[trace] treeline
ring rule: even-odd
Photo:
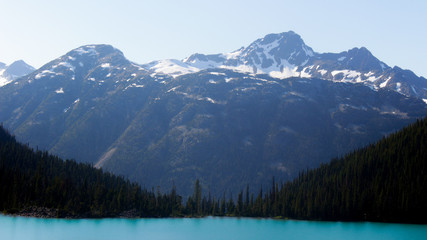
[[[266,217],[323,220],[375,221],[427,223],[427,119],[420,120],[404,129],[385,138],[376,143],[323,165],[316,169],[302,172],[293,182],[277,183],[273,177],[271,185],[265,190],[261,189],[255,193],[251,192],[248,186],[234,197],[224,195],[219,198],[204,193],[199,180],[195,180],[194,193],[185,200],[177,194],[175,188],[168,194],[143,189],[138,185],[123,178],[104,172],[86,164],[79,164],[70,160],[63,161],[57,157],[50,155],[46,152],[34,151],[27,146],[20,144],[2,128],[0,128],[0,209],[6,212],[17,212],[30,206],[38,206],[56,209],[59,216],[111,217],[120,216],[129,211],[132,217],[174,217],[231,216]]]

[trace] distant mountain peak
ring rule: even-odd
[[[349,57],[353,57],[357,56],[364,57],[375,58],[369,50],[365,47],[361,47],[359,48],[355,47],[347,51]]]
[[[213,54],[208,55],[196,53],[181,61],[169,60],[170,64],[165,65],[163,61],[152,62],[146,69],[154,74],[163,74],[175,77],[204,70],[217,68],[258,75],[266,74],[274,78],[284,79],[290,77],[317,78],[337,82],[344,82],[365,84],[373,89],[386,88],[408,96],[415,96],[419,98],[427,99],[427,81],[415,81],[414,78],[425,79],[408,74],[396,74],[396,69],[389,66],[375,57],[366,47],[357,47],[338,53],[318,53],[305,44],[301,36],[292,31],[278,33],[272,33],[256,40],[248,46],[229,53]]]
[[[241,56],[243,62],[251,62],[258,65],[262,68],[266,68],[274,66],[280,67],[284,63],[299,66],[306,64],[310,57],[314,56],[313,50],[307,46],[299,35],[291,31],[277,34],[269,34],[264,37],[257,40],[244,49]]]
[[[309,61],[316,53],[308,46],[304,42],[300,36],[292,31],[287,32],[270,34],[256,40],[247,47],[243,47],[230,53],[216,54],[207,55],[201,54],[194,54],[182,61],[190,68],[204,69],[211,68],[221,68],[230,69],[239,72],[258,74],[269,74],[274,77],[283,78],[301,76],[301,74],[296,72],[297,67],[306,65]],[[166,69],[162,68],[163,73],[169,72]],[[151,68],[159,72],[155,66]],[[186,73],[186,71],[181,71],[181,75]],[[174,77],[179,76],[175,72]]]
[[[311,56],[315,55],[312,49],[306,45],[300,35],[299,35],[292,31],[280,33],[273,34],[269,34],[264,37],[257,40],[249,46],[253,44],[258,44],[266,46],[275,47],[284,48],[282,49],[302,50],[307,53],[307,55]],[[273,46],[270,45],[273,44]]]
[[[8,84],[12,82],[16,79],[20,77],[24,76],[34,71],[36,69],[35,68],[29,65],[22,60],[18,60],[9,65],[3,64],[5,63],[0,63],[0,87],[1,87]]]
[[[41,69],[45,71],[49,71],[50,73],[60,71],[64,67],[70,71],[74,72],[76,69],[85,68],[91,68],[98,65],[102,67],[107,68],[107,66],[114,65],[122,63],[128,63],[129,61],[124,57],[123,53],[119,50],[110,45],[103,44],[99,44],[95,45],[85,45],[77,48],[43,66]]]
[[[14,75],[18,77],[28,74],[35,70],[35,68],[29,65],[22,60],[17,60],[8,66],[6,72],[7,72],[12,75]]]

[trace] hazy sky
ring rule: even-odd
[[[307,45],[317,52],[342,52],[354,47],[365,46],[378,58],[387,64],[413,70],[418,75],[427,76],[427,0],[409,0],[403,1],[387,0],[312,0],[209,0],[122,0],[118,1],[98,0],[0,0],[0,61],[9,64],[15,60],[22,59],[31,65],[38,67],[82,45],[97,43],[111,44],[122,51],[128,59],[137,63],[146,63],[154,60],[170,58],[182,59],[194,53],[217,53],[234,51],[269,33],[277,33],[292,30],[301,35]]]

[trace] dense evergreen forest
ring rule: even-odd
[[[221,204],[211,205],[209,201],[203,200],[201,205],[203,214],[207,215],[212,214],[257,217],[269,217],[322,220],[375,221],[427,223],[427,119],[420,120],[398,132],[384,138],[376,143],[351,153],[339,159],[333,159],[329,164],[325,164],[316,169],[303,172],[294,180],[285,184],[276,184],[273,178],[271,187],[265,192],[261,189],[257,195],[250,194],[248,189],[239,193],[237,198],[237,202],[221,200]],[[200,199],[197,189],[193,198]]]
[[[6,131],[1,126],[0,131],[0,210],[6,213],[19,213],[32,206],[56,209],[58,217],[110,217],[122,215],[136,217],[166,217],[175,215],[182,201],[173,190],[170,194],[155,194],[154,190],[150,191],[143,189],[138,185],[118,176],[113,175],[94,168],[90,165],[78,163],[71,160],[62,160],[45,152],[35,151],[27,146],[19,143]]]
[[[58,216],[93,217],[118,216],[128,216],[122,213],[131,212],[133,217],[177,217],[186,216],[197,217],[210,215],[215,216],[232,216],[267,217],[324,220],[375,221],[427,223],[427,207],[427,119],[420,120],[398,132],[390,135],[376,143],[348,154],[340,159],[336,159],[315,169],[303,172],[291,182],[283,183],[276,183],[273,177],[271,186],[254,194],[248,186],[234,197],[225,195],[219,199],[203,193],[200,182],[196,180],[194,186],[194,193],[184,201],[174,190],[167,194],[162,194],[159,189],[149,191],[124,179],[94,168],[86,164],[78,164],[70,160],[64,161],[45,152],[35,151],[19,143],[1,127],[0,131],[0,210],[9,213],[18,212],[30,206],[37,206],[56,209]]]

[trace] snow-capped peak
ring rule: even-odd
[[[147,69],[157,74],[160,73],[170,75],[174,77],[185,74],[199,71],[203,69],[216,68],[223,68],[243,72],[258,74],[269,74],[273,76],[282,78],[294,76],[301,76],[301,74],[296,72],[297,68],[306,64],[315,54],[313,50],[305,44],[299,35],[291,31],[283,33],[266,35],[266,36],[255,41],[246,48],[243,47],[230,53],[214,54],[209,55],[199,54],[194,54],[181,61],[176,60],[158,61],[145,65]]]
[[[154,74],[163,74],[170,75],[174,77],[206,69],[221,68],[241,72],[255,74],[267,74],[275,78],[301,77],[308,78],[315,77],[335,81],[352,82],[356,83],[363,82],[369,85],[376,89],[386,78],[384,72],[391,68],[376,58],[364,47],[351,49],[351,50],[339,53],[316,53],[311,47],[307,46],[299,35],[292,31],[281,33],[269,34],[262,38],[256,40],[248,46],[229,53],[213,54],[207,55],[196,53],[181,61],[175,60],[168,60],[158,61],[145,65],[146,69]]]
[[[12,82],[16,79],[20,77],[24,76],[34,71],[36,69],[26,63],[22,60],[18,60],[9,65],[1,64],[0,69],[0,87],[1,87],[8,84]]]
[[[277,34],[271,34],[267,35],[263,38],[257,40],[247,47],[242,53],[243,58],[248,61],[252,60],[253,62],[258,63],[259,60],[264,65],[269,65],[268,60],[272,60],[276,62],[276,65],[280,65],[280,63],[284,60],[288,61],[287,62],[296,66],[301,66],[305,64],[309,58],[314,56],[314,53],[312,49],[306,45],[299,35],[291,31],[283,33]]]

